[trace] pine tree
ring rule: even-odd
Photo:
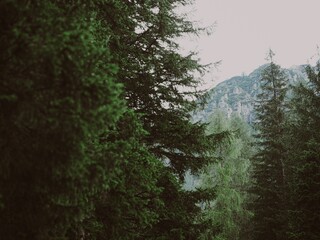
[[[103,1],[67,1],[63,0],[23,1],[6,0],[1,3],[1,38],[1,74],[4,80],[0,84],[1,123],[0,130],[0,146],[2,150],[0,165],[0,234],[8,239],[78,239],[82,238],[107,239],[196,239],[206,224],[195,221],[201,208],[196,204],[213,195],[202,192],[189,192],[182,189],[183,176],[187,170],[196,171],[211,160],[210,154],[213,138],[205,135],[205,125],[190,123],[190,112],[196,105],[194,100],[202,94],[195,89],[200,83],[194,76],[194,72],[202,72],[205,68],[192,53],[187,56],[181,55],[175,38],[184,34],[198,34],[201,30],[194,27],[192,23],[177,14],[175,8],[190,2],[185,0],[133,1],[107,0]]]
[[[114,126],[125,109],[124,101],[120,99],[120,85],[114,81],[115,66],[111,61],[111,56],[105,40],[109,33],[105,28],[101,28],[101,22],[92,8],[86,8],[85,1],[76,5],[69,1],[19,1],[5,0],[0,3],[0,70],[1,74],[0,89],[0,147],[1,151],[0,164],[0,234],[2,239],[64,239],[70,229],[75,228],[80,232],[83,221],[92,215],[94,208],[93,197],[103,189],[108,187],[110,179],[110,172],[114,171],[113,165],[117,165],[117,159],[111,158],[100,162],[90,156],[90,142],[98,138],[102,130],[105,131]],[[108,170],[97,171],[102,168]]]
[[[111,31],[109,44],[115,63],[119,66],[119,70],[115,76],[124,86],[124,92],[123,96],[126,100],[128,107],[141,116],[142,127],[148,133],[141,139],[150,152],[167,168],[159,179],[158,184],[163,190],[165,194],[160,194],[164,205],[159,214],[158,222],[148,233],[144,235],[145,239],[154,236],[176,239],[195,239],[199,233],[200,225],[194,221],[201,208],[195,204],[200,202],[203,195],[189,192],[182,189],[183,178],[187,169],[195,172],[211,160],[210,153],[212,146],[211,139],[205,133],[205,126],[200,124],[191,124],[190,119],[190,112],[196,105],[194,100],[203,93],[193,89],[199,85],[199,81],[194,76],[194,72],[203,72],[205,67],[199,64],[196,56],[192,54],[185,56],[180,53],[176,38],[184,34],[199,34],[201,30],[194,27],[192,23],[177,14],[175,7],[190,3],[183,0],[176,1],[170,0],[148,1],[101,1],[99,16]]]
[[[257,96],[256,113],[256,121],[257,131],[256,138],[257,152],[253,158],[254,172],[254,181],[253,192],[257,195],[253,204],[254,218],[254,239],[286,239],[285,235],[286,227],[286,175],[285,148],[283,140],[283,133],[285,118],[285,98],[287,89],[286,85],[287,81],[286,77],[280,66],[275,64],[272,59],[273,55],[271,50],[269,54],[271,62],[263,71],[261,75],[261,93]]]
[[[202,233],[202,239],[212,239],[231,240],[248,239],[250,230],[250,218],[252,214],[248,209],[248,205],[250,197],[248,190],[251,180],[250,171],[251,167],[250,158],[252,155],[252,138],[250,128],[240,117],[233,115],[229,119],[222,112],[218,111],[210,117],[208,128],[208,132],[217,134],[226,131],[230,131],[230,136],[220,143],[216,150],[216,156],[219,161],[207,167],[201,177],[201,187],[204,188],[214,189],[216,198],[210,202],[206,202],[204,207],[203,216],[207,221],[211,222],[211,228]]]
[[[314,240],[320,238],[320,213],[319,203],[320,199],[319,189],[320,187],[320,154],[319,156],[320,142],[319,134],[320,130],[320,116],[319,114],[320,100],[319,94],[320,90],[320,65],[319,61],[315,67],[307,66],[306,69],[309,81],[307,83],[298,85],[293,87],[293,98],[291,102],[290,123],[288,127],[288,141],[289,157],[292,170],[290,185],[292,193],[292,197],[291,201],[292,205],[291,211],[292,215],[290,219],[291,220],[290,239],[307,239]]]
[[[156,156],[162,159],[169,159],[174,172],[183,177],[185,171],[189,168],[193,170],[199,169],[208,159],[206,157],[207,147],[204,143],[205,139],[204,135],[205,127],[190,123],[190,112],[196,106],[193,100],[201,96],[201,92],[195,90],[199,85],[199,80],[194,77],[195,72],[203,73],[205,66],[200,65],[194,53],[184,56],[179,52],[179,46],[176,41],[177,37],[187,34],[200,34],[202,29],[195,28],[192,23],[176,13],[176,7],[189,3],[189,1],[158,0],[160,1],[137,1],[133,2],[119,1],[105,1],[109,4],[102,4],[100,16],[113,32],[109,43],[115,62],[119,67],[119,71],[116,77],[124,85],[125,97],[130,108],[143,115],[143,127],[149,134],[145,137],[145,142]]]

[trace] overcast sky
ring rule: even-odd
[[[311,57],[317,54],[317,45],[320,45],[320,0],[195,0],[195,4],[191,7],[184,9],[183,12],[188,12],[192,20],[199,20],[202,25],[210,25],[216,23],[213,34],[209,37],[203,36],[198,39],[190,39],[186,38],[181,42],[186,49],[199,51],[199,55],[203,63],[214,62],[222,60],[221,64],[217,70],[213,70],[210,74],[205,77],[208,82],[212,86],[221,81],[236,75],[247,74],[251,73],[254,69],[266,62],[265,57],[270,47],[275,53],[275,61],[283,67],[287,67],[307,63]]]

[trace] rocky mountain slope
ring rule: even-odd
[[[267,66],[263,65],[258,68],[248,75],[246,76],[236,76],[222,82],[215,87],[211,90],[209,92],[208,102],[204,108],[198,111],[193,115],[194,121],[207,121],[210,116],[215,110],[219,109],[225,112],[229,116],[234,113],[242,117],[246,121],[250,123],[252,122],[254,117],[253,113],[254,103],[256,96],[259,90],[259,84],[262,70]],[[305,81],[306,77],[305,68],[304,64],[299,66],[294,66],[288,69],[284,69],[287,76],[291,85],[300,81]]]

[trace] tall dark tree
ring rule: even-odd
[[[256,136],[257,148],[257,154],[253,157],[254,173],[254,184],[253,191],[257,195],[253,205],[254,215],[254,239],[285,239],[286,223],[286,219],[285,214],[286,210],[286,174],[285,149],[283,140],[283,136],[285,109],[285,99],[287,88],[287,80],[285,75],[280,66],[275,64],[272,59],[273,54],[270,50],[270,64],[262,71],[260,85],[261,93],[257,96],[256,109],[256,122],[257,132]]]
[[[113,31],[109,45],[112,51],[115,61],[120,68],[116,78],[124,84],[125,90],[125,97],[128,102],[128,106],[137,112],[143,114],[143,126],[148,132],[145,142],[156,156],[162,159],[170,159],[170,164],[176,173],[182,176],[187,168],[197,169],[206,162],[206,147],[203,143],[205,139],[204,134],[204,126],[189,123],[190,113],[195,104],[189,100],[201,95],[199,92],[193,90],[199,85],[199,80],[194,77],[195,72],[203,72],[206,68],[199,64],[194,54],[184,56],[180,53],[176,38],[185,34],[199,34],[203,29],[196,29],[192,23],[180,16],[175,11],[176,7],[189,3],[189,1],[181,0],[161,0],[157,1],[105,1],[109,4],[101,4],[100,16]]]
[[[165,192],[161,196],[164,205],[158,219],[158,223],[148,232],[149,236],[158,236],[159,239],[163,238],[186,239],[195,238],[200,228],[195,221],[196,213],[201,210],[196,204],[200,199],[182,189],[181,185],[185,172],[190,169],[195,172],[211,160],[209,153],[211,149],[210,138],[205,135],[205,126],[198,124],[191,124],[190,119],[190,112],[195,106],[194,100],[202,93],[194,90],[199,85],[199,81],[194,76],[194,72],[203,72],[206,68],[199,64],[194,54],[185,56],[180,53],[176,38],[184,34],[198,34],[202,29],[195,28],[192,23],[180,16],[175,11],[176,7],[189,3],[189,1],[158,0],[160,1],[103,1],[100,6],[99,17],[112,32],[109,42],[109,46],[113,54],[115,63],[119,66],[119,71],[115,76],[124,86],[124,97],[127,101],[129,108],[141,116],[142,126],[147,132],[142,141],[148,149],[167,169],[159,180],[158,184]]]
[[[101,27],[101,21],[97,19],[94,11],[83,4],[74,4],[68,1],[20,1],[6,0],[0,2],[0,71],[1,75],[0,88],[0,147],[1,151],[0,162],[0,234],[2,239],[56,239],[65,237],[68,230],[79,225],[92,214],[94,208],[92,198],[102,189],[107,188],[116,158],[109,158],[100,163],[90,156],[89,152],[91,148],[88,143],[97,138],[103,129],[105,131],[114,125],[125,110],[124,100],[120,100],[120,87],[112,77],[117,69],[110,61],[110,52],[106,45],[107,30]],[[105,171],[96,171],[102,167]]]
[[[190,3],[184,0],[134,1],[107,0],[103,1],[68,1],[64,0],[24,1],[7,0],[0,3],[1,34],[0,38],[1,62],[0,102],[1,106],[0,146],[2,151],[0,166],[0,234],[8,239],[78,239],[82,238],[103,239],[196,239],[204,225],[195,220],[200,208],[196,203],[212,195],[200,192],[188,192],[182,189],[182,182],[186,170],[196,171],[210,160],[211,138],[205,135],[205,126],[190,123],[190,113],[195,106],[195,100],[201,93],[195,90],[199,83],[192,73],[204,71],[204,66],[200,65],[194,54],[184,56],[180,54],[175,38],[185,34],[198,34],[201,29],[195,28],[192,23],[176,14],[175,7]]]
[[[320,198],[320,155],[319,151],[320,147],[320,116],[319,112],[320,102],[320,65],[319,61],[315,67],[307,66],[306,69],[309,81],[305,84],[301,84],[293,88],[294,95],[291,103],[290,122],[288,129],[288,139],[289,159],[292,166],[291,182],[292,196],[291,202],[292,206],[291,219],[290,239],[307,239],[314,240],[320,238],[320,210],[319,206]]]

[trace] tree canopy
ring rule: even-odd
[[[196,239],[203,224],[195,220],[201,208],[195,204],[212,195],[203,193],[189,192],[181,188],[186,170],[195,172],[211,160],[210,152],[213,139],[205,134],[205,125],[190,122],[190,112],[196,105],[196,100],[202,93],[196,90],[199,80],[194,77],[194,72],[201,72],[205,70],[193,53],[185,56],[180,53],[175,38],[184,34],[198,34],[202,29],[196,29],[190,21],[176,13],[175,8],[180,5],[189,4],[189,1],[122,1],[112,0],[87,2],[81,1],[48,0],[42,1],[22,1],[6,0],[1,3],[1,64],[0,103],[1,107],[0,126],[1,137],[0,218],[0,233],[8,239],[77,239],[81,238],[96,239]]]
[[[308,83],[293,87],[288,99],[286,74],[272,60],[262,73],[260,93],[257,100],[255,135],[256,144],[252,146],[252,129],[238,117],[225,118],[218,111],[207,124],[192,121],[192,111],[200,105],[205,95],[199,88],[201,81],[198,76],[206,72],[208,65],[201,65],[196,53],[183,54],[176,38],[186,35],[198,35],[207,31],[188,20],[186,15],[179,14],[178,8],[193,3],[188,0],[105,0],[87,1],[53,0],[31,1],[3,0],[0,4],[0,150],[0,236],[5,239],[36,239],[40,240],[73,239],[99,240],[110,239],[155,239],[159,240],[170,239],[278,239],[319,239],[319,145],[319,77],[320,67],[307,66]],[[200,187],[188,191],[184,184],[187,173],[202,180]]]
[[[271,57],[271,62],[263,71],[261,75],[261,81],[260,85],[261,93],[257,96],[256,111],[256,129],[257,127],[256,140],[257,152],[253,157],[254,172],[253,177],[254,179],[252,191],[256,194],[256,198],[253,203],[253,207],[255,214],[253,219],[254,229],[254,239],[284,239],[286,228],[285,206],[286,204],[286,174],[285,147],[283,139],[285,118],[285,99],[287,88],[287,80],[285,75],[280,66],[275,64]],[[269,56],[272,57],[272,51]]]

